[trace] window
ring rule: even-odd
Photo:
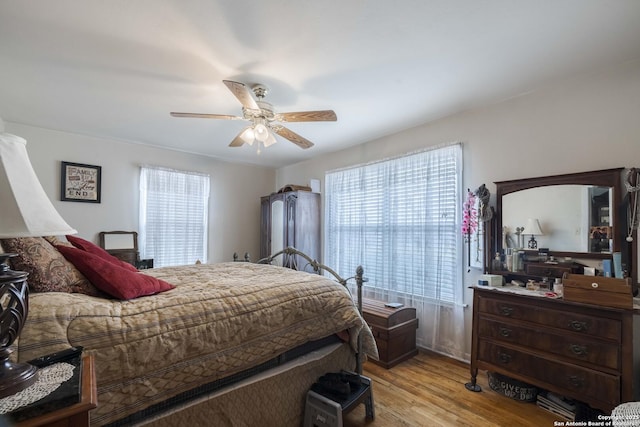
[[[142,258],[154,258],[154,267],[192,264],[199,260],[206,262],[207,255],[209,176],[194,172],[187,172],[148,166],[142,166],[140,178],[140,250]]]
[[[338,272],[353,272],[358,265],[364,266],[365,275],[369,280],[365,287],[383,291],[383,295],[403,296],[442,303],[461,303],[462,289],[460,218],[461,200],[462,152],[461,143],[441,147],[392,159],[332,172],[326,173],[325,226],[325,259],[327,264],[336,267]]]

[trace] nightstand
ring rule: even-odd
[[[137,261],[136,260],[135,267],[140,270],[145,269],[149,269],[154,267],[154,261],[151,257],[151,259],[141,259]]]
[[[90,427],[89,411],[97,407],[97,389],[95,376],[94,355],[84,355],[82,359],[81,388],[80,394],[78,402],[43,414],[32,418],[29,418],[15,424],[16,427],[34,427],[38,426],[57,427]]]

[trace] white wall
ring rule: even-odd
[[[6,121],[4,130],[27,139],[27,150],[32,164],[44,189],[63,218],[78,231],[78,235],[97,243],[99,231],[126,230],[138,230],[139,164],[163,166],[182,170],[197,171],[209,174],[211,185],[208,256],[208,262],[230,261],[234,252],[242,254],[248,250],[256,259],[259,254],[260,197],[273,191],[275,171],[270,168],[226,163],[212,158],[150,147],[143,145],[50,130],[17,124]],[[101,204],[60,201],[60,161],[97,165],[102,166]]]
[[[487,107],[465,112],[379,139],[366,144],[279,169],[277,173],[276,188],[290,182],[308,182],[309,178],[323,179],[325,171],[388,157],[451,141],[462,141],[464,145],[464,188],[475,189],[484,182],[494,195],[496,181],[620,167],[640,167],[640,59],[549,85],[534,92]],[[478,271],[465,275],[465,284],[476,284]],[[471,293],[467,291],[465,303],[471,303]],[[470,331],[470,316],[467,312],[467,331]]]
[[[395,155],[451,141],[463,141],[465,145],[465,186],[475,187],[485,182],[489,189],[496,190],[492,182],[497,181],[625,166],[638,166],[640,162],[640,59],[592,74],[580,76],[544,88],[532,93],[491,106],[462,113],[376,140],[365,144],[278,169],[276,188],[290,182],[308,182],[308,178],[323,178],[325,171]]]

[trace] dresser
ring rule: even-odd
[[[633,349],[633,338],[638,328],[634,327],[635,317],[632,310],[611,308],[570,302],[564,300],[524,295],[476,287],[474,291],[471,369],[471,381],[466,388],[478,390],[476,379],[479,369],[496,372],[510,377],[588,404],[593,407],[608,412],[622,402],[634,400],[638,390],[635,367],[638,352]]]

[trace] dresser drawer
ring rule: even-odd
[[[620,320],[571,312],[565,306],[565,310],[555,310],[517,303],[504,299],[479,297],[478,302],[478,309],[480,314],[489,314],[504,318],[525,321],[543,326],[555,328],[620,342],[622,326]]]
[[[544,389],[544,383],[563,389],[568,396],[582,400],[596,400],[614,406],[619,402],[620,390],[620,380],[619,376],[604,373],[551,359],[547,359],[536,355],[527,353],[481,339],[479,343],[478,354],[479,360],[483,361],[509,372],[516,372],[521,376],[534,378]]]
[[[478,330],[481,338],[488,338],[537,350],[568,358],[571,361],[584,365],[591,364],[598,369],[610,369],[616,371],[620,369],[620,360],[619,345],[610,341],[598,340],[578,333],[555,333],[554,331],[514,324],[480,316],[479,319]]]

